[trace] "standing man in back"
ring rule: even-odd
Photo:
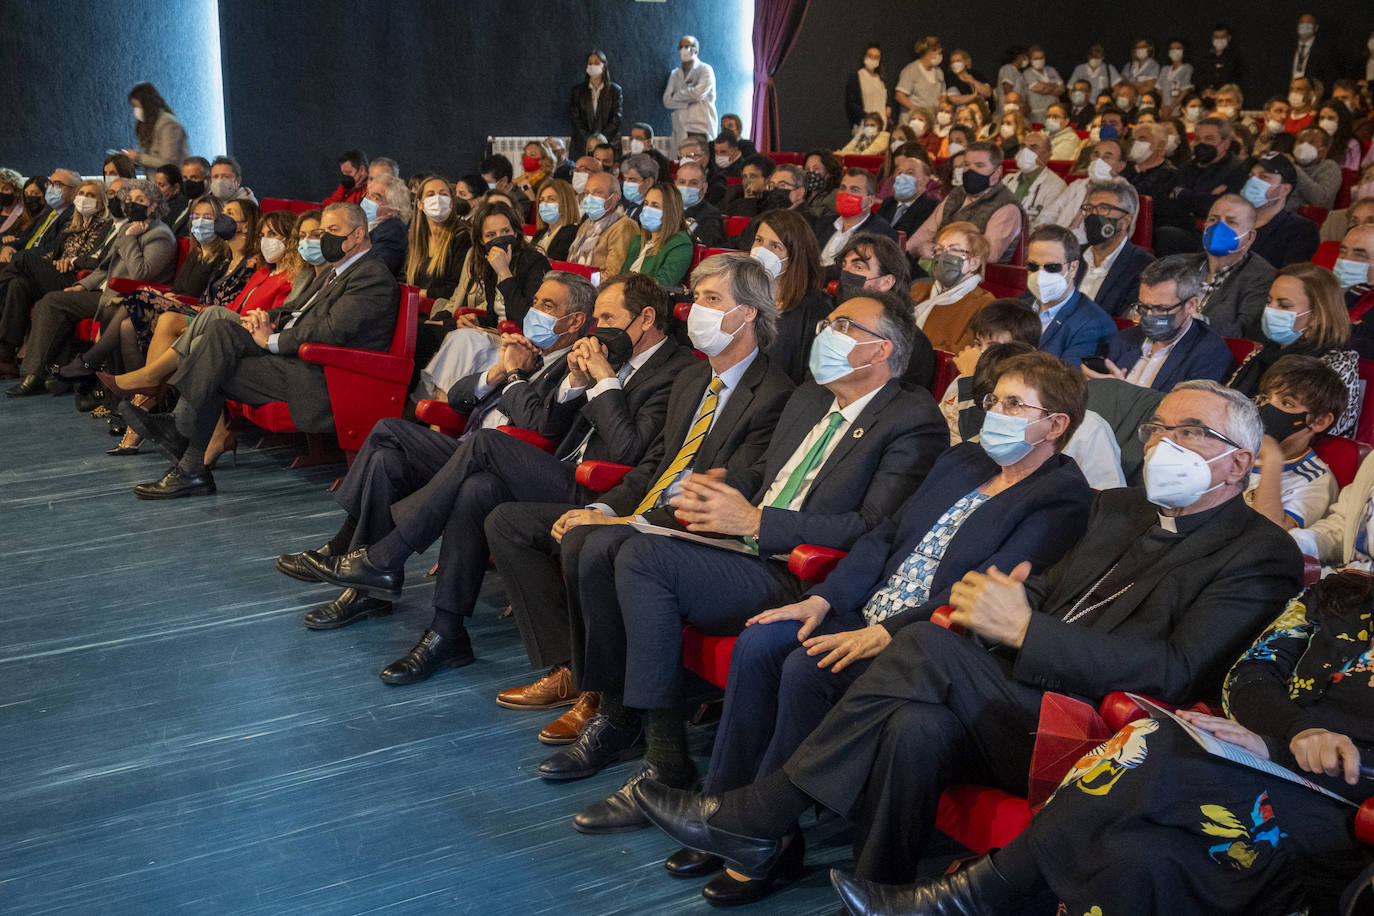
[[[679,43],[678,49],[681,65],[670,73],[663,97],[663,103],[672,113],[672,135],[675,148],[693,133],[713,138],[717,134],[716,83],[712,66],[699,60],[700,44],[694,36],[684,34]]]

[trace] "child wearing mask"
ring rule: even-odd
[[[1321,518],[1338,495],[1339,487],[1329,467],[1316,455],[1311,446],[1315,437],[1330,428],[1336,416],[1344,409],[1348,391],[1339,374],[1315,357],[1291,354],[1278,359],[1261,379],[1258,401],[1264,433],[1259,455],[1243,496],[1248,504],[1284,529],[1303,528]]]

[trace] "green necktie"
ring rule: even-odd
[[[789,476],[780,492],[768,505],[769,508],[788,508],[810,473],[821,461],[823,455],[838,428],[844,421],[844,415],[837,411],[829,415],[826,428],[819,438],[812,446]],[[748,536],[743,539],[757,552],[757,537]]]

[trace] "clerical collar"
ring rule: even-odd
[[[1173,517],[1158,514],[1158,525],[1163,531],[1187,536],[1199,529],[1223,510],[1230,505],[1233,500],[1243,498],[1238,495],[1217,506],[1199,513]]]

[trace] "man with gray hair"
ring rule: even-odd
[[[1139,195],[1129,182],[1120,177],[1103,181],[1090,179],[1082,207],[1082,226],[1088,242],[1083,251],[1083,271],[1077,288],[1111,316],[1126,317],[1138,294],[1140,272],[1153,261],[1151,254],[1130,241],[1139,211]]]
[[[399,178],[384,172],[369,180],[368,190],[360,205],[368,221],[369,234],[373,252],[397,277],[404,263],[408,241],[407,226],[413,213],[412,195],[406,183]]]
[[[711,137],[716,135],[718,124],[716,106],[716,83],[712,67],[699,59],[700,45],[695,36],[685,35],[679,40],[678,51],[680,66],[671,70],[663,96],[663,103],[672,113],[672,136],[675,145],[680,145],[691,132]]]
[[[72,204],[82,180],[79,174],[72,170],[59,168],[51,171],[44,197],[45,207],[35,214],[27,230],[21,234],[5,237],[4,243],[0,248],[0,263],[8,263],[18,251],[36,251],[41,255],[49,254],[55,247],[58,239],[73,215]]]
[[[378,177],[388,175],[394,178],[400,179],[400,169],[397,161],[389,157],[382,156],[374,158],[368,167],[368,177],[369,181]]]
[[[677,525],[718,539],[722,549],[611,525],[587,538],[579,557],[580,603],[586,635],[580,659],[575,649],[573,669],[582,689],[600,692],[600,720],[588,725],[575,744],[540,764],[540,775],[553,781],[588,777],[646,738],[645,762],[615,794],[574,816],[574,827],[584,833],[620,832],[649,826],[631,797],[632,788],[646,778],[685,789],[698,775],[687,751],[682,705],[681,632],[685,623],[718,635],[738,634],[753,613],[797,601],[805,585],[788,570],[785,557],[803,542],[843,550],[895,513],[921,482],[949,440],[938,409],[925,389],[904,389],[900,382],[915,321],[905,295],[882,293],[855,297],[837,306],[819,326],[811,360],[812,377],[789,398],[751,486],[743,490],[723,472],[708,470],[686,476],[668,502]],[[694,278],[697,290],[712,288],[708,280]]]
[[[1018,170],[1005,175],[1001,182],[1011,191],[1024,212],[1032,227],[1040,225],[1042,214],[1067,190],[1067,185],[1061,177],[1048,167],[1051,156],[1051,145],[1049,135],[1043,131],[1031,131],[1025,135],[1015,158]]]
[[[648,153],[639,153],[627,157],[621,164],[621,187],[625,216],[637,221],[642,210],[646,193],[655,185],[659,177],[659,166]],[[609,269],[617,269],[617,265],[609,265]]]
[[[321,217],[321,251],[330,268],[323,270],[291,305],[246,313],[239,321],[214,320],[168,381],[181,394],[174,415],[147,413],[127,403],[121,411],[130,425],[175,462],[160,480],[135,487],[135,495],[142,499],[166,499],[214,493],[217,487],[203,459],[227,398],[254,405],[286,401],[293,424],[302,432],[323,433],[333,429],[333,417],[323,367],[300,358],[299,351],[307,342],[385,352],[394,334],[399,289],[391,272],[371,253],[366,218],[359,205],[343,202],[326,207]]]
[[[1247,505],[1242,494],[1263,433],[1257,407],[1246,397],[1212,382],[1188,382],[1166,396],[1138,431],[1147,444],[1144,488],[1105,489],[1096,498],[1086,532],[1053,567],[1031,577],[1029,563],[969,573],[950,590],[951,624],[979,638],[933,625],[905,626],[780,769],[740,789],[707,798],[641,781],[634,793],[650,819],[680,844],[714,855],[752,879],[768,874],[801,813],[817,802],[835,811],[856,813],[856,869],[863,879],[888,883],[911,882],[933,829],[940,794],[948,784],[979,772],[979,782],[1024,792],[1042,698],[1050,690],[1098,703],[1111,691],[1132,690],[1179,706],[1218,695],[1227,668],[1302,587],[1302,555],[1287,534]],[[991,854],[958,873],[972,912],[1009,912],[1017,907],[997,899],[1018,864]],[[927,901],[943,907],[951,889],[944,883]]]
[[[1173,255],[1151,263],[1140,275],[1138,299],[1133,306],[1138,324],[1120,330],[1109,340],[1104,373],[1083,364],[1082,371],[1089,378],[1120,378],[1134,385],[1163,392],[1173,390],[1177,384],[1191,380],[1222,380],[1230,370],[1233,359],[1227,342],[1202,321],[1198,320],[1203,260],[1199,255]]]

